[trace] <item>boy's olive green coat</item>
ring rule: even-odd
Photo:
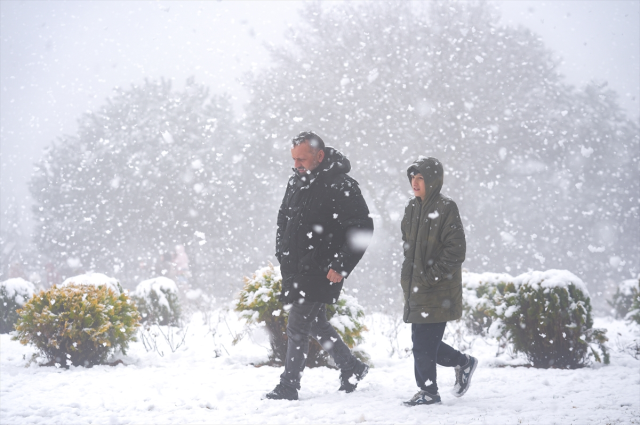
[[[457,320],[462,316],[462,291],[461,266],[465,258],[466,246],[464,231],[456,203],[440,193],[443,182],[443,167],[436,158],[422,158],[412,164],[407,171],[410,183],[414,174],[419,173],[424,177],[426,192],[425,201],[417,197],[409,201],[401,224],[404,252],[404,258],[401,275],[401,281],[405,302],[403,320],[408,323],[436,323]]]

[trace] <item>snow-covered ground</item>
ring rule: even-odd
[[[73,367],[67,370],[40,366],[28,361],[35,350],[10,339],[10,335],[0,335],[0,424],[54,424],[95,423],[123,424],[160,423],[467,423],[619,424],[640,423],[640,363],[624,347],[640,339],[640,329],[612,319],[596,319],[596,327],[607,327],[612,351],[611,366],[597,365],[577,370],[537,369],[516,366],[524,363],[523,359],[512,359],[506,353],[496,357],[496,343],[478,338],[467,351],[480,359],[469,393],[459,399],[448,393],[454,382],[453,369],[439,368],[439,383],[443,404],[436,406],[405,407],[400,403],[415,394],[412,359],[404,349],[410,347],[409,325],[399,324],[397,341],[393,339],[394,319],[381,313],[367,316],[366,342],[360,347],[368,353],[374,366],[355,392],[350,394],[338,392],[338,371],[327,368],[306,369],[298,402],[262,400],[261,396],[277,384],[281,368],[253,366],[267,359],[268,340],[264,332],[257,330],[246,336],[236,345],[232,345],[233,336],[243,329],[235,313],[218,310],[212,314],[208,326],[200,312],[192,317],[184,345],[173,353],[165,346],[161,346],[164,356],[145,350],[142,342],[133,343],[127,356],[119,356],[124,364],[89,368]]]

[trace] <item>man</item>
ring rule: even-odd
[[[277,220],[276,257],[280,263],[283,280],[280,300],[285,304],[291,304],[287,326],[288,345],[284,371],[280,378],[280,383],[265,397],[271,399],[297,400],[309,345],[309,336],[313,337],[332,356],[340,371],[340,390],[350,392],[356,389],[357,383],[367,375],[369,367],[356,358],[326,319],[326,304],[337,302],[344,282],[362,257],[373,230],[373,223],[357,182],[347,175],[351,168],[349,160],[334,148],[326,147],[319,136],[311,132],[303,132],[293,139],[291,152],[295,167],[293,176],[289,180]]]
[[[456,382],[452,393],[457,397],[464,395],[470,386],[471,378],[478,363],[476,358],[464,355],[442,341],[446,322],[459,319],[462,313],[461,265],[465,259],[466,245],[464,230],[456,203],[440,193],[443,183],[443,166],[436,158],[422,158],[412,164],[406,171],[415,196],[408,202],[401,225],[404,248],[404,259],[401,275],[401,284],[404,294],[404,322],[412,324],[412,335],[415,379],[420,390],[404,405],[411,406],[441,403],[436,380],[436,364],[448,367],[455,367]]]

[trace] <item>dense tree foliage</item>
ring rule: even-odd
[[[184,245],[190,258],[192,280],[194,284],[218,267],[226,270],[225,255],[233,248],[238,232],[233,232],[228,219],[237,206],[235,180],[239,178],[232,165],[239,160],[234,144],[236,140],[230,104],[225,97],[210,97],[206,88],[189,81],[183,92],[173,91],[169,81],[147,82],[127,90],[121,89],[101,109],[81,117],[77,136],[65,136],[48,151],[32,180],[31,189],[37,204],[33,210],[40,224],[36,234],[38,247],[58,264],[66,264],[72,269],[105,270],[124,277],[123,282],[132,288],[142,279],[162,274],[164,253],[173,253],[176,245]]]

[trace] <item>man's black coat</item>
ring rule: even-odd
[[[289,303],[303,299],[313,302],[335,303],[338,299],[344,280],[334,284],[326,278],[330,268],[347,278],[364,254],[373,231],[373,223],[357,182],[347,174],[351,168],[349,160],[334,148],[326,147],[324,159],[316,169],[306,175],[300,175],[294,170],[294,174],[289,180],[277,220],[276,256],[281,265],[283,288],[280,298],[282,302]]]

